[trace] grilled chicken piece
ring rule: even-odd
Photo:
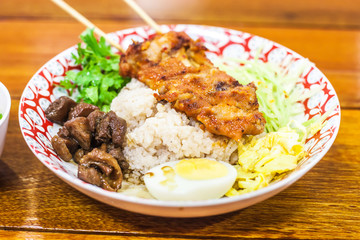
[[[264,131],[265,120],[262,114],[258,110],[259,107],[256,96],[256,88],[253,83],[243,86],[237,80],[215,67],[206,57],[205,53],[206,49],[200,41],[194,41],[187,35],[183,32],[170,32],[162,35],[156,35],[153,39],[140,43],[135,43],[129,47],[124,56],[121,58],[120,69],[122,75],[136,78],[147,85],[152,89],[159,91],[156,95],[157,100],[165,100],[171,103],[176,110],[183,112],[188,116],[196,119],[203,124],[208,131],[218,135],[223,135],[239,141],[243,134],[257,135]]]

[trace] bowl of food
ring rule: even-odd
[[[269,40],[243,32],[217,27],[193,25],[163,25],[163,34],[156,34],[150,27],[141,27],[114,32],[108,35],[126,50],[123,54],[108,46],[104,39],[96,40],[89,29],[81,35],[83,42],[62,52],[47,63],[34,75],[25,88],[20,101],[19,114],[20,127],[26,143],[39,160],[65,182],[92,198],[119,208],[143,214],[168,217],[197,217],[214,215],[238,210],[262,201],[280,192],[299,179],[321,160],[335,140],[340,124],[340,104],[334,89],[326,77],[313,63],[289,49]]]
[[[0,157],[1,157],[4,147],[5,143],[5,139],[7,131],[9,118],[11,105],[11,98],[9,92],[5,86],[0,82]]]

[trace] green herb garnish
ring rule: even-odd
[[[111,102],[117,95],[122,87],[128,83],[130,79],[121,77],[119,74],[120,55],[111,52],[111,48],[106,43],[102,36],[98,42],[95,37],[92,29],[88,29],[82,33],[80,37],[86,45],[84,49],[79,42],[77,51],[78,56],[73,54],[72,56],[76,63],[82,66],[82,71],[76,71],[72,70],[67,72],[65,78],[60,83],[60,87],[70,90],[72,95],[75,89],[78,89],[77,101],[83,101],[100,107],[102,111],[109,111]]]
[[[3,114],[0,113],[0,121],[2,119],[3,115]]]

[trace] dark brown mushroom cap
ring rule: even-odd
[[[64,138],[66,142],[66,144],[71,154],[74,154],[79,148],[80,147],[78,143],[74,139],[70,138]]]
[[[56,135],[51,139],[51,143],[55,151],[59,156],[59,157],[65,161],[70,161],[72,158],[72,154],[71,154],[69,149],[66,143],[66,139],[60,137]]]
[[[117,116],[114,111],[110,111],[101,119],[96,128],[95,139],[100,142],[104,142],[107,143],[111,140],[113,144],[117,147],[121,147],[123,143],[127,127],[126,121],[123,119]]]
[[[110,126],[112,133],[112,140],[113,144],[117,147],[121,147],[123,143],[127,127],[127,124],[125,120],[119,117],[112,111],[110,111],[107,115],[111,116],[110,117]]]
[[[129,168],[130,166],[125,157],[121,148],[119,147],[114,147],[116,146],[112,143],[106,145],[106,151],[114,157],[118,162],[122,170],[122,172],[126,172]]]
[[[86,153],[87,152],[83,149],[81,148],[79,149],[74,153],[73,158],[74,161],[79,164],[81,159],[82,159],[82,158]]]
[[[68,115],[71,109],[77,105],[75,101],[68,97],[64,96],[63,96],[53,101],[45,111],[45,114],[46,118],[52,122],[57,123],[62,125],[68,118]]]
[[[101,120],[106,114],[106,113],[99,110],[96,110],[92,112],[87,116],[87,118],[89,122],[90,130],[95,133],[97,125],[99,124]]]
[[[110,142],[111,138],[110,119],[110,118],[107,113],[99,122],[96,127],[95,136],[95,140],[99,142],[106,143]]]
[[[62,129],[61,127],[57,133],[58,136],[63,138],[67,138],[71,137],[70,134],[70,133],[67,129],[66,127],[62,127]]]
[[[92,134],[90,130],[89,125],[87,118],[83,117],[78,117],[71,120],[67,121],[64,125],[70,133],[70,134],[79,144],[84,150],[90,150]]]
[[[108,152],[110,154],[119,162],[121,161],[125,161],[126,160],[121,148],[118,147],[118,148],[109,149]]]
[[[69,111],[68,120],[69,120],[73,119],[77,117],[88,117],[89,114],[96,110],[100,110],[99,109],[97,106],[83,102],[81,102],[71,109],[70,113]]]
[[[110,191],[116,191],[120,189],[123,177],[121,169],[117,161],[113,156],[106,152],[95,147],[92,151],[87,154],[80,160],[78,172],[78,177],[84,181],[98,186]]]

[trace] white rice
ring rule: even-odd
[[[200,157],[207,157],[227,162],[234,163],[237,157],[235,153],[237,148],[237,142],[221,136],[217,136],[201,129],[199,123],[189,118],[184,114],[172,109],[169,103],[164,104],[157,101],[154,95],[155,92],[136,79],[132,79],[121,91],[117,97],[112,101],[111,108],[117,115],[127,121],[128,127],[124,149],[124,154],[129,163],[131,171],[130,175],[125,175],[125,179],[129,182],[136,184],[141,184],[142,175],[152,168],[160,164],[185,158]]]

